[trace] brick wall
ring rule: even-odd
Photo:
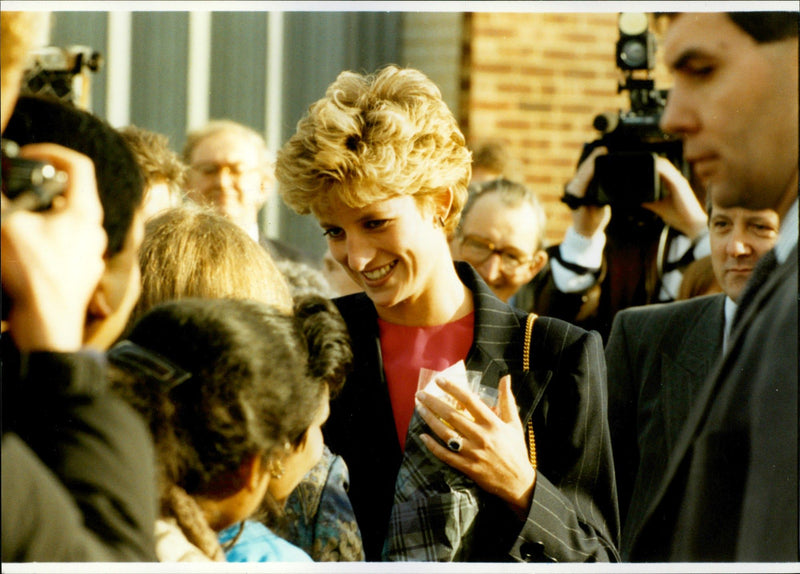
[[[598,137],[591,123],[598,113],[629,108],[627,94],[617,94],[618,72],[615,63],[615,47],[618,36],[616,13],[487,13],[465,14],[462,68],[462,98],[460,104],[460,118],[466,136],[473,146],[488,140],[503,141],[517,165],[514,176],[538,192],[548,214],[548,241],[559,242],[570,221],[569,209],[559,201],[564,185],[572,176],[583,144]],[[656,86],[662,88],[663,73],[659,72]]]

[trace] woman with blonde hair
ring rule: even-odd
[[[447,243],[466,200],[471,158],[464,139],[438,88],[420,71],[389,66],[369,76],[343,71],[322,98],[312,105],[278,155],[276,174],[284,202],[301,214],[312,213],[320,223],[334,258],[365,291],[336,300],[352,338],[355,368],[335,401],[325,431],[326,443],[348,463],[352,480],[349,492],[363,537],[367,560],[564,561],[616,560],[618,518],[605,398],[605,367],[600,337],[556,319],[538,318],[528,332],[526,315],[500,301],[467,263],[453,263]],[[478,371],[482,394],[499,396],[495,409],[483,403],[478,394],[456,383],[468,377],[464,371]],[[459,376],[449,375],[417,392],[424,370],[460,372]]]
[[[229,219],[206,208],[187,205],[163,212],[148,222],[139,255],[142,274],[142,291],[129,325],[133,324],[152,307],[164,302],[188,298],[247,299],[266,303],[287,314],[293,314],[293,297],[285,276],[266,250]],[[278,513],[273,508],[255,516],[273,531],[300,547],[316,561],[347,561],[364,559],[361,537],[346,491],[349,479],[347,467],[341,457],[334,456],[325,445],[319,454],[301,445],[292,451],[295,457],[312,457],[313,468],[300,482],[299,490],[290,472],[281,479],[272,481],[276,491],[281,491],[282,507]],[[343,365],[350,364],[336,354],[334,362],[317,361],[318,376],[327,381],[330,396],[335,396],[344,381]],[[329,344],[349,349],[346,331],[337,331],[335,321],[328,327],[334,332]],[[256,548],[247,559],[258,560]],[[238,559],[229,552],[227,557],[232,561]],[[297,520],[288,525],[289,516]]]

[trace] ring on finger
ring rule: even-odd
[[[461,451],[463,447],[463,437],[459,435],[453,435],[447,442],[447,447],[452,451],[457,453]]]

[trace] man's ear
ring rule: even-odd
[[[267,203],[275,190],[275,179],[274,174],[267,170],[271,168],[265,168],[261,175],[261,179],[257,201],[259,206],[262,207]]]
[[[108,286],[106,282],[106,275],[104,274],[91,297],[89,302],[87,314],[87,323],[97,320],[102,320],[110,316],[115,311],[109,299]]]
[[[529,264],[530,276],[528,280],[529,281],[535,277],[545,266],[549,259],[548,253],[544,250],[540,248],[533,256]]]

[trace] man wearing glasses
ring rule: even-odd
[[[274,189],[274,154],[269,150],[263,137],[252,128],[227,119],[211,121],[204,126],[189,133],[183,151],[183,159],[188,166],[187,189],[189,199],[201,205],[207,206],[234,222],[264,247],[275,260],[293,260],[317,267],[317,262],[297,248],[265,235],[259,224],[259,213],[266,203]]]
[[[548,255],[544,249],[545,213],[535,194],[523,185],[501,178],[482,183],[472,189],[455,237],[450,244],[454,259],[463,260],[471,264],[501,300],[513,303],[513,298],[517,291],[545,267],[548,261]]]

